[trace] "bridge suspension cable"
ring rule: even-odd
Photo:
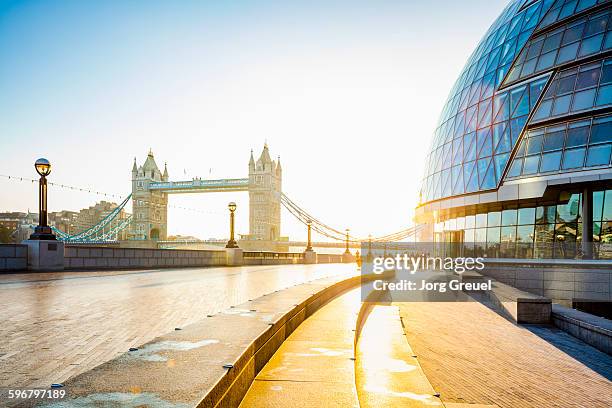
[[[288,211],[301,222],[306,225],[310,222],[312,229],[321,234],[329,238],[340,241],[346,241],[346,233],[332,227],[320,221],[315,217],[308,213],[300,207],[285,194],[281,192],[281,202]],[[402,230],[382,236],[377,237],[359,238],[349,235],[349,242],[355,243],[367,241],[378,242],[383,242],[398,241],[415,235],[420,228],[419,226],[411,226]]]

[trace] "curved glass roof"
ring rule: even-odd
[[[586,58],[592,59],[594,54],[606,52],[609,43],[607,31],[610,1],[606,0],[513,0],[503,11],[486,33],[470,57],[450,93],[440,117],[426,162],[426,167],[421,190],[421,203],[463,194],[495,189],[505,177],[517,177],[532,171],[527,165],[527,158],[514,160],[516,145],[520,138],[530,138],[523,130],[535,120],[528,121],[536,109],[538,118],[555,121],[558,109],[567,101],[569,114],[608,104],[607,87],[602,83],[585,85],[587,92],[576,85],[573,95],[549,102],[550,90],[545,97],[547,107],[537,106],[549,81],[554,85],[561,81],[559,74],[569,66],[577,66]],[[583,163],[603,163],[607,147],[599,146],[593,152],[593,159],[585,158]],[[549,157],[540,152],[542,163],[555,161],[561,153]],[[584,70],[594,68],[593,64],[578,69],[577,77]],[[607,66],[604,62],[599,62],[601,71]],[[507,175],[510,159],[514,165]],[[576,47],[576,54],[565,58]],[[545,168],[554,168],[556,162]],[[536,172],[542,172],[541,165]]]

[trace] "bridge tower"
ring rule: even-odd
[[[249,185],[248,189],[249,193],[249,238],[257,240],[277,241],[280,237],[281,225],[281,218],[280,214],[281,208],[282,176],[282,169],[279,156],[277,161],[272,160],[270,156],[268,147],[266,143],[258,160],[254,160],[252,150],[249,163]]]
[[[167,214],[168,194],[164,192],[149,189],[149,184],[153,182],[168,181],[168,172],[165,164],[163,174],[159,169],[154,159],[152,151],[150,150],[144,164],[138,167],[135,157],[132,170],[132,189],[133,219],[131,225],[131,239],[138,240],[165,240],[167,237]]]

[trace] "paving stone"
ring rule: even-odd
[[[432,386],[439,392],[444,403],[455,403],[492,404],[505,408],[541,407],[575,408],[612,406],[612,357],[600,352],[552,326],[516,325],[482,304],[477,302],[445,303],[399,303],[407,338]]]
[[[159,269],[144,271],[102,271],[2,274],[0,280],[0,387],[47,387],[52,383],[62,383],[77,374],[84,372],[156,337],[206,318],[207,314],[212,314],[279,289],[326,276],[345,274],[354,270],[354,265],[307,265],[222,268]],[[109,264],[118,262],[118,258],[107,258]],[[73,261],[82,261],[82,258],[69,258]]]

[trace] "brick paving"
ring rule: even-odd
[[[62,382],[74,375],[88,370],[126,351],[131,347],[140,345],[160,335],[202,319],[206,316],[265,294],[313,279],[351,272],[355,265],[327,265],[255,266],[236,268],[198,268],[139,271],[79,272],[20,274],[0,274],[0,387],[48,387],[51,383]]]
[[[398,303],[407,338],[432,386],[441,394],[442,402],[491,404],[511,408],[531,407],[588,408],[603,408],[612,407],[612,357],[600,352],[565,333],[550,326],[522,326],[511,323],[480,303],[474,302],[436,303],[430,302]]]

